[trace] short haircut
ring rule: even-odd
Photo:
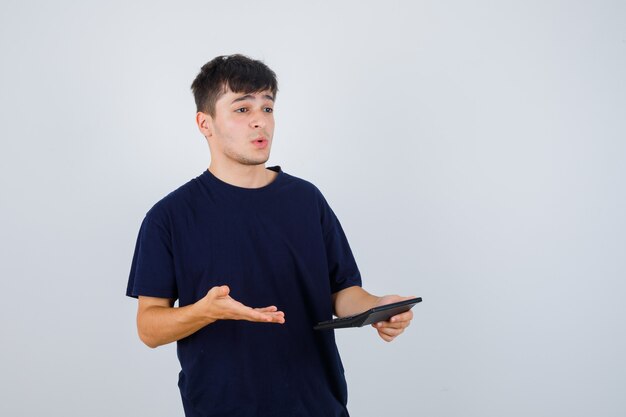
[[[218,99],[229,89],[234,92],[248,94],[268,90],[272,92],[272,96],[276,96],[278,89],[276,75],[269,67],[262,62],[240,54],[218,56],[201,67],[200,72],[192,83],[191,88],[195,99],[197,111],[207,113],[215,118],[215,106]]]

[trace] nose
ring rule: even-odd
[[[250,126],[255,129],[264,128],[266,123],[263,117],[263,114],[255,113],[253,117],[250,120]]]

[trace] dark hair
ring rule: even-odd
[[[248,94],[270,89],[274,98],[278,90],[276,75],[269,67],[262,62],[240,54],[232,55],[218,56],[204,65],[191,85],[195,100],[197,111],[207,113],[215,118],[215,105],[218,99],[229,89],[234,92]]]

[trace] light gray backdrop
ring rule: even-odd
[[[626,7],[622,1],[438,1],[236,2],[86,1],[28,2],[3,0],[0,6],[1,252],[2,335],[0,416],[183,416],[176,382],[178,365],[173,345],[152,350],[142,345],[135,334],[135,301],[124,296],[135,239],[144,214],[158,199],[203,171],[209,164],[208,147],[194,125],[194,105],[189,86],[202,64],[217,55],[240,52],[265,61],[278,73],[280,86],[276,110],[277,127],[270,165],[280,164],[286,172],[310,180],[320,188],[343,223],[368,289],[373,292],[423,296],[409,331],[390,345],[380,340],[370,328],[342,331],[337,335],[349,382],[349,407],[354,416],[626,416],[626,255],[626,168]]]

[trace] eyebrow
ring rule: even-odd
[[[254,96],[250,94],[246,94],[246,95],[239,97],[235,99],[230,103],[233,104],[240,101],[251,100],[255,100],[255,96]],[[265,94],[262,98],[269,100],[271,100],[273,103],[274,99],[273,96]]]

